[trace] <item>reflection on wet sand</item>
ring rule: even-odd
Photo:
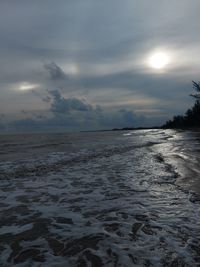
[[[89,138],[85,133],[76,138],[79,142],[77,146],[70,145],[66,146],[66,152],[60,150],[62,144],[46,150],[46,147],[37,158],[31,156],[31,148],[27,150],[27,160],[22,156],[18,160],[2,161],[0,168],[1,188],[0,195],[0,225],[1,229],[0,238],[0,249],[1,253],[0,262],[2,266],[66,266],[187,266],[197,266],[200,262],[200,236],[199,209],[200,199],[198,191],[193,192],[193,185],[199,183],[198,161],[199,157],[199,142],[194,133],[168,130],[134,131],[125,136],[121,132],[113,133],[90,134]],[[69,136],[62,136],[63,143]],[[72,145],[74,140],[70,136]]]

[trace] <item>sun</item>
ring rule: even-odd
[[[156,52],[158,53],[154,53],[149,59],[149,64],[152,68],[157,69],[162,69],[166,67],[168,65],[169,61],[169,57],[167,53],[161,52]]]

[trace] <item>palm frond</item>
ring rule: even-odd
[[[200,92],[200,82],[198,82],[192,81],[193,85],[193,88],[198,92]]]

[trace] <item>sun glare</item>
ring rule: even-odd
[[[166,67],[166,66],[169,62],[169,57],[166,53],[162,52],[158,52],[154,54],[149,58],[149,63],[152,68],[157,69],[162,69]]]

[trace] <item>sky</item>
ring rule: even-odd
[[[199,81],[200,59],[200,47],[199,20],[200,0],[194,0],[87,0],[17,0],[0,0],[0,132],[67,131],[91,130],[143,126],[148,127],[160,125],[175,115],[182,114],[194,103],[189,95],[193,92],[192,85],[192,80]]]

